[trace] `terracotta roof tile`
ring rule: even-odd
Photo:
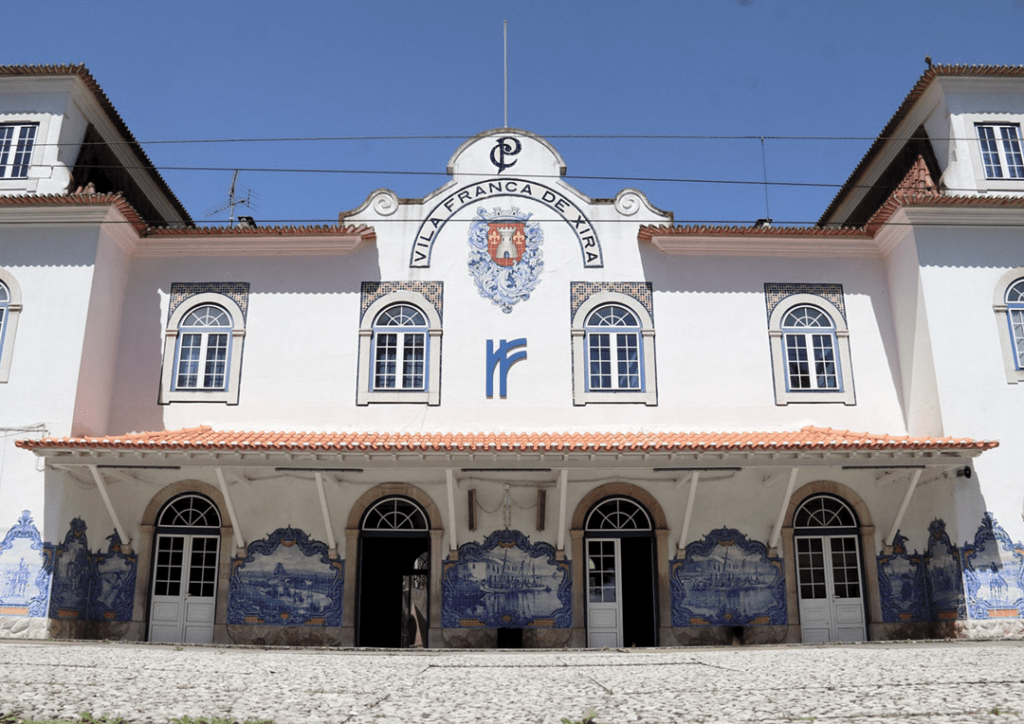
[[[146,227],[146,223],[121,193],[106,194],[86,193],[68,194],[20,195],[0,196],[0,206],[98,206],[111,205],[115,206],[135,229],[141,233]]]
[[[988,65],[934,65],[929,67],[919,79],[840,189],[818,221],[818,225],[825,225],[843,200],[855,185],[859,183],[863,173],[889,140],[899,125],[906,117],[914,105],[922,96],[935,78],[941,76],[979,76],[1024,78],[1024,66]]]
[[[155,167],[111,102],[84,64],[68,65],[0,65],[0,77],[43,76],[75,76],[79,77],[133,151],[140,159],[145,169],[178,212],[186,223],[191,223],[191,217]]]
[[[257,431],[253,432],[217,431],[207,425],[170,431],[148,432],[105,437],[55,438],[17,441],[16,446],[25,449],[160,451],[275,451],[320,450],[339,453],[420,451],[425,452],[614,452],[784,451],[842,451],[987,450],[997,446],[998,442],[956,438],[896,436],[809,426],[793,432],[600,433],[396,433],[349,432],[333,433]]]
[[[337,225],[295,226],[273,226],[241,227],[213,226],[198,228],[178,228],[164,227],[147,229],[145,236],[149,238],[185,237],[192,238],[227,237],[300,236],[326,236],[349,235],[360,236],[363,241],[376,241],[376,231],[366,224],[350,224],[345,226]]]

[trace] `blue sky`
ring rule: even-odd
[[[566,160],[570,183],[592,197],[609,197],[625,186],[638,188],[680,222],[750,223],[766,214],[760,136],[764,137],[769,182],[825,184],[819,187],[769,186],[770,215],[778,222],[814,222],[924,70],[926,53],[937,63],[1024,64],[1024,45],[1017,40],[1024,16],[1023,0],[997,2],[762,0],[583,2],[568,0],[405,2],[224,1],[152,3],[115,0],[1,0],[5,19],[4,64],[85,62],[140,142],[208,139],[381,136],[449,136],[438,139],[146,144],[147,152],[196,221],[226,200],[232,172],[172,168],[242,168],[239,184],[257,194],[257,222],[329,223],[383,186],[403,197],[420,197],[443,183],[445,164],[462,139],[502,124],[502,20],[509,20],[509,124],[543,135],[665,135],[750,136],[754,139],[621,139],[550,138]],[[772,136],[851,137],[856,140],[779,140]],[[693,181],[755,181],[751,184],[697,183]],[[618,177],[612,180],[576,178],[572,175]],[[295,169],[296,173],[245,169]]]

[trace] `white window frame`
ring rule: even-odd
[[[244,314],[238,304],[225,295],[214,293],[202,293],[190,297],[177,307],[170,317],[165,332],[163,363],[159,403],[164,404],[175,402],[215,402],[237,405],[239,400],[240,374],[245,328]],[[193,310],[206,305],[220,306],[231,318],[232,326],[229,333],[227,360],[227,376],[225,387],[221,389],[175,389],[178,365],[178,347],[183,319]]]
[[[655,353],[655,332],[652,318],[644,306],[631,296],[616,292],[597,292],[580,305],[573,317],[571,332],[573,367],[573,403],[577,406],[598,403],[640,403],[650,406],[657,406],[657,395]],[[629,310],[641,324],[638,330],[640,359],[641,388],[637,390],[602,389],[596,390],[589,389],[589,346],[587,322],[594,311],[606,305],[621,306]],[[617,328],[608,327],[609,333]],[[635,328],[621,328],[629,331]]]
[[[429,342],[429,329],[426,323],[426,315],[417,307],[404,303],[397,303],[384,308],[374,321],[372,341],[373,349],[372,353],[373,373],[371,377],[371,386],[374,391],[388,391],[417,392],[426,390],[429,385],[429,372],[428,365],[430,349]],[[385,376],[394,377],[395,384],[391,386],[385,385],[378,386],[378,381],[381,376],[380,368],[381,340],[382,335],[394,336],[395,340],[394,374]],[[422,370],[420,374],[420,384],[406,384],[407,374],[405,353],[410,345],[415,349],[418,340],[422,353]],[[423,320],[423,324],[385,325],[380,323],[381,317],[399,307],[414,310]]]
[[[769,319],[769,334],[776,402],[780,406],[796,403],[842,403],[848,405],[856,405],[850,352],[849,333],[845,319],[836,306],[823,297],[811,294],[793,294],[780,301],[773,310]],[[830,317],[834,326],[827,332],[834,335],[834,350],[837,367],[836,373],[839,389],[806,389],[790,390],[786,349],[786,333],[781,323],[792,310],[803,306],[815,307]],[[808,327],[808,333],[813,333],[813,329]]]
[[[1018,365],[1014,341],[1011,328],[1012,320],[1012,310],[1023,309],[1021,304],[1012,304],[1007,302],[1007,295],[1011,287],[1017,282],[1024,279],[1024,267],[1017,267],[1006,272],[1001,276],[994,288],[993,305],[998,327],[998,336],[1000,340],[1004,368],[1008,385],[1024,382],[1024,370]]]
[[[966,150],[971,167],[969,174],[973,176],[976,190],[980,192],[1024,191],[1024,178],[990,177],[986,174],[980,135],[980,127],[1016,127],[1018,139],[1024,152],[1024,135],[1021,131],[1023,116],[1019,114],[965,114],[957,120],[957,125],[962,129],[958,132],[963,135],[966,143],[957,143],[957,154]],[[1006,173],[1005,156],[1001,141],[997,138],[998,151],[1003,172]]]
[[[386,295],[370,304],[361,319],[359,333],[359,359],[356,400],[357,405],[364,406],[374,403],[399,403],[440,405],[440,378],[442,329],[440,316],[435,307],[421,294],[407,290],[400,290]],[[413,390],[394,388],[374,389],[375,358],[374,349],[375,321],[386,308],[405,303],[416,308],[426,317],[427,329],[416,327],[417,332],[421,331],[426,335],[425,354],[425,389]],[[396,331],[404,328],[394,327]]]
[[[8,291],[10,299],[6,302],[0,303],[0,307],[4,310],[3,319],[0,323],[0,383],[7,383],[9,379],[18,322],[22,308],[22,292],[19,284],[14,276],[9,272],[0,267],[0,281]]]
[[[12,128],[12,134],[5,158],[4,150],[5,142],[0,138],[0,179],[7,180],[28,180],[33,161],[33,156],[40,139],[40,124],[36,122],[0,122],[0,129]],[[15,165],[15,160],[18,155],[23,131],[29,128],[33,129],[31,143],[28,150],[28,158],[16,166],[22,168],[24,172],[18,175],[14,175]]]
[[[985,178],[990,181],[1024,181],[1024,169],[1012,162],[1016,160],[1009,155],[1006,149],[1006,141],[1016,142],[1015,155],[1022,156],[1022,140],[1019,123],[1013,122],[976,122],[974,126],[976,134],[981,165],[980,169]],[[995,143],[998,168],[1001,175],[989,175],[985,161],[984,143],[982,129],[990,129],[994,132],[991,140]],[[1011,129],[1015,136],[1011,139],[1004,138],[1003,129]],[[1016,167],[1018,175],[1013,175],[1010,170]]]

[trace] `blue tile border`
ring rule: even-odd
[[[570,322],[575,316],[580,306],[591,297],[598,293],[609,292],[621,293],[631,297],[643,306],[653,321],[654,317],[653,302],[653,284],[649,282],[590,282],[579,281],[570,283]]]
[[[229,298],[237,304],[243,313],[243,319],[247,319],[247,313],[250,284],[246,282],[200,282],[186,283],[176,282],[171,284],[168,318],[169,321],[175,310],[193,296],[206,293],[220,294]]]
[[[841,284],[818,283],[774,283],[766,282],[764,285],[767,311],[767,317],[770,321],[773,310],[788,297],[797,294],[808,294],[822,297],[835,305],[846,321],[846,314],[843,288]]]

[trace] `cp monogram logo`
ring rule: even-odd
[[[506,162],[506,157],[513,157],[520,153],[521,149],[521,144],[516,137],[502,137],[496,140],[496,144],[490,154],[490,160],[497,168],[499,174],[505,169],[514,166],[517,161],[513,160]]]

